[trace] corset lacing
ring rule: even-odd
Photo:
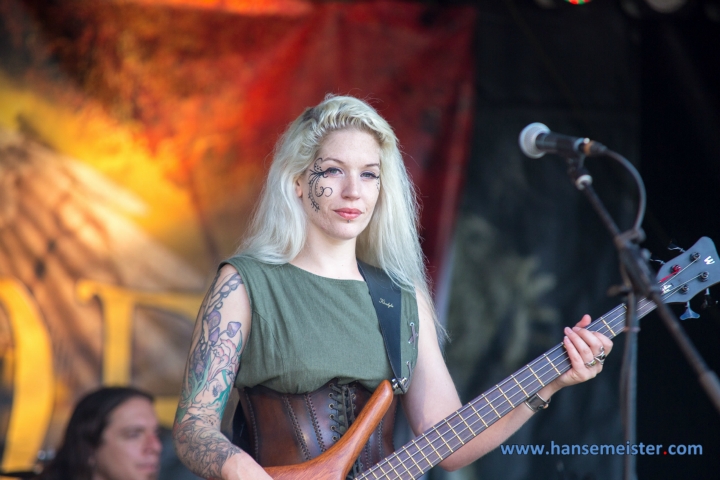
[[[356,400],[355,388],[347,385],[336,385],[332,383],[328,385],[332,391],[328,395],[333,402],[328,405],[335,413],[330,414],[330,418],[334,423],[330,428],[334,433],[332,437],[333,442],[337,441],[345,434],[356,418],[356,411],[355,398]],[[347,478],[352,479],[361,473],[363,468],[360,458],[358,458],[349,473]]]

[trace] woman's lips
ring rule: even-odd
[[[356,218],[362,214],[361,210],[348,208],[342,208],[344,209],[340,209],[334,210],[334,211],[343,218],[347,220],[351,220]]]

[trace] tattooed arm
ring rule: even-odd
[[[173,431],[173,440],[178,456],[191,471],[204,478],[236,479],[243,478],[270,478],[250,456],[231,443],[220,431],[220,424],[239,366],[240,356],[250,329],[251,317],[250,305],[241,277],[231,265],[225,265],[219,271],[204,300],[199,312],[195,327]]]

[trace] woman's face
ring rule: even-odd
[[[101,444],[96,450],[91,461],[94,467],[93,480],[156,480],[159,471],[160,457],[162,446],[157,435],[159,426],[152,404],[149,400],[143,397],[133,397],[121,404],[111,412],[108,418],[108,424],[102,434]]]
[[[345,129],[332,132],[326,138],[312,164],[296,182],[296,192],[308,217],[308,242],[319,236],[334,242],[355,239],[367,226],[372,216],[380,192],[380,147],[374,136],[366,132],[355,129]]]

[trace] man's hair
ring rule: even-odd
[[[381,268],[401,287],[413,291],[417,288],[430,301],[427,278],[418,236],[419,210],[415,191],[406,171],[398,145],[397,138],[389,124],[367,103],[354,97],[329,95],[319,105],[307,109],[289,127],[277,143],[267,180],[246,237],[237,254],[250,256],[266,263],[276,264],[287,263],[299,254],[306,240],[306,216],[296,194],[295,183],[315,160],[323,142],[331,132],[340,130],[353,129],[369,133],[376,139],[380,147],[380,193],[373,215],[367,227],[359,236],[357,242],[357,255],[360,260]]]
[[[45,480],[92,480],[92,467],[89,461],[101,443],[103,433],[109,422],[110,414],[120,405],[133,398],[144,398],[152,402],[154,397],[143,391],[129,387],[104,387],[86,395],[78,402],[68,423],[63,441],[54,459],[46,467],[38,479]]]

